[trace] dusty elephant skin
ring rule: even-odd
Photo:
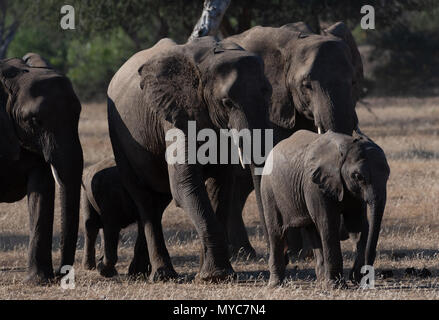
[[[82,208],[84,224],[85,242],[83,262],[84,268],[90,270],[96,268],[95,253],[95,245],[97,236],[100,229],[103,229],[103,239],[104,254],[97,266],[99,273],[105,277],[111,277],[117,274],[115,266],[117,262],[117,251],[120,231],[130,225],[137,222],[138,226],[138,233],[134,250],[134,256],[129,268],[129,276],[147,275],[150,268],[149,258],[146,245],[146,241],[143,226],[140,221],[136,206],[126,190],[123,186],[116,164],[113,158],[108,158],[84,170],[82,194]]]
[[[83,165],[83,156],[78,134],[78,124],[81,106],[69,80],[46,65],[41,57],[32,53],[32,58],[26,63],[21,59],[9,59],[0,61],[0,122],[2,122],[0,145],[0,201],[9,203],[18,201],[27,195],[30,220],[30,237],[28,263],[28,274],[26,280],[32,283],[47,283],[54,275],[52,264],[52,233],[54,213],[55,179],[60,188],[60,199],[62,219],[61,254],[61,266],[73,265],[78,232],[80,187]],[[4,146],[3,137],[7,137],[8,145]],[[38,66],[34,66],[34,61],[38,61]]]
[[[351,135],[358,124],[355,106],[360,94],[363,77],[363,67],[360,54],[350,31],[344,23],[339,22],[322,31],[321,35],[313,34],[303,22],[289,24],[279,28],[257,26],[240,34],[228,38],[244,48],[261,56],[264,61],[266,75],[272,86],[272,94],[269,115],[274,132],[275,144],[301,129],[305,129],[323,133],[330,130]],[[242,218],[242,211],[249,193],[253,190],[252,182],[248,172],[238,168],[235,172],[237,191],[233,193],[233,206],[228,219],[227,230],[232,250],[235,254],[241,249],[245,257],[255,255],[247,236]],[[295,250],[302,248],[300,244],[296,245]]]
[[[198,279],[212,281],[228,278],[234,273],[228,258],[224,229],[221,222],[229,209],[231,189],[221,189],[221,185],[229,185],[234,178],[231,172],[233,165],[167,164],[165,157],[166,146],[165,135],[169,129],[179,128],[187,135],[188,120],[196,121],[197,130],[209,127],[217,132],[221,129],[267,129],[267,113],[271,87],[263,72],[263,62],[259,57],[230,42],[217,42],[211,37],[204,37],[183,45],[176,45],[172,40],[163,39],[150,49],[139,52],[129,59],[113,77],[108,90],[108,115],[110,136],[116,161],[125,187],[133,199],[144,224],[148,250],[151,263],[151,280],[173,278],[175,274],[164,240],[161,222],[162,213],[170,201],[170,195],[181,208],[191,217],[202,242],[201,264]],[[204,183],[206,179],[211,179],[215,190],[223,190],[217,194],[220,201],[211,203]],[[255,177],[256,188],[258,195],[260,177]],[[151,194],[152,198],[145,198],[144,194]]]
[[[273,161],[273,172],[269,175],[263,176],[261,187],[265,221],[269,232],[270,254],[269,262],[270,272],[270,286],[279,285],[284,278],[285,266],[284,259],[285,235],[290,227],[303,227],[312,245],[316,259],[316,274],[318,280],[323,280],[331,285],[344,286],[343,273],[343,265],[339,233],[341,216],[351,237],[356,243],[357,256],[350,274],[351,280],[360,281],[360,268],[364,265],[373,265],[375,259],[377,242],[386,201],[386,185],[390,171],[385,155],[381,148],[365,136],[356,134],[353,137],[329,131],[321,136],[309,131],[301,130],[278,144],[269,155]],[[369,217],[366,211],[369,205]]]

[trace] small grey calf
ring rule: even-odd
[[[262,176],[261,193],[264,211],[264,216],[269,236],[270,254],[269,260],[270,274],[269,286],[281,285],[285,272],[285,262],[284,253],[287,230],[292,227],[303,227],[312,246],[316,260],[316,274],[318,280],[322,280],[330,287],[346,287],[343,277],[343,264],[340,243],[340,229],[342,221],[351,238],[356,242],[356,258],[349,278],[356,283],[361,280],[361,269],[363,265],[373,265],[376,254],[376,249],[383,214],[386,202],[386,187],[390,170],[383,150],[365,135],[356,133],[350,136],[329,131],[321,135],[309,131],[301,130],[275,146],[268,157],[266,166],[272,160],[272,173]],[[369,216],[366,212],[369,205]]]
[[[128,274],[132,276],[141,275],[148,275],[150,269],[150,265],[143,225],[140,220],[137,209],[135,204],[123,186],[118,169],[113,158],[108,158],[84,170],[82,194],[82,205],[84,222],[85,238],[85,244],[83,262],[84,268],[89,270],[97,268],[100,274],[105,277],[111,277],[117,274],[115,266],[118,258],[117,251],[120,231],[130,225],[137,222],[138,226],[138,233],[134,250],[134,257],[130,265]],[[99,229],[103,229],[104,254],[96,268],[95,253],[95,244]]]

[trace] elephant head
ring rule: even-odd
[[[51,166],[54,178],[60,187],[62,219],[62,263],[72,265],[76,244],[79,215],[79,199],[80,187],[83,165],[83,156],[78,134],[78,124],[81,106],[69,80],[52,69],[43,67],[32,67],[20,59],[10,59],[0,61],[0,118],[2,122],[1,137],[7,137],[10,144],[9,150],[16,152],[18,146],[40,156]]]
[[[390,171],[385,155],[382,149],[365,135],[354,133],[354,137],[339,134],[329,131],[313,143],[308,160],[309,168],[312,180],[326,196],[337,202],[342,202],[347,193],[365,202],[369,206],[368,221],[369,225],[365,255],[365,261],[367,265],[373,265],[376,253],[376,248],[386,201],[386,186]]]
[[[173,45],[162,51],[140,67],[139,72],[142,80],[140,85],[145,93],[145,97],[156,110],[157,114],[181,130],[186,131],[188,121],[197,121],[197,129],[209,128],[220,129],[264,129],[268,127],[268,105],[271,92],[271,87],[264,75],[263,62],[259,57],[244,50],[233,42],[217,42],[211,37],[204,37],[183,45]]]
[[[305,32],[294,32],[288,25],[279,29],[282,46],[281,52],[285,66],[280,70],[284,74],[282,81],[277,81],[279,85],[273,86],[273,95],[272,108],[270,114],[272,122],[285,128],[292,129],[297,125],[299,115],[311,121],[320,133],[330,130],[351,135],[358,124],[355,106],[360,94],[363,75],[363,69],[360,55],[351,33],[344,23],[340,22],[322,31],[323,35],[318,35]]]

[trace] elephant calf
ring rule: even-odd
[[[104,255],[98,263],[97,268],[101,275],[105,277],[111,277],[117,274],[115,267],[117,260],[117,250],[119,238],[119,234],[122,229],[137,221],[138,225],[138,235],[136,241],[133,260],[130,265],[129,270],[129,275],[147,274],[150,268],[149,259],[143,225],[139,221],[137,209],[133,201],[123,186],[118,169],[113,158],[108,158],[88,168],[84,171],[82,196],[83,202],[83,209],[85,236],[85,244],[83,262],[83,267],[90,270],[96,268],[95,255],[95,243],[99,229],[103,228],[104,251]]]
[[[342,220],[351,238],[356,241],[357,255],[350,276],[351,280],[360,281],[360,270],[363,265],[373,265],[382,217],[386,201],[386,186],[390,170],[383,150],[366,136],[354,133],[354,137],[329,131],[321,135],[309,131],[301,130],[281,142],[272,149],[265,166],[272,164],[272,172],[262,177],[261,192],[265,220],[269,234],[270,256],[269,261],[271,286],[279,285],[284,278],[285,268],[284,250],[287,231],[293,227],[303,227],[316,257],[316,274],[318,280],[324,280],[329,286],[345,286],[343,275],[343,264],[340,243],[340,225]],[[370,210],[367,216],[367,204]]]

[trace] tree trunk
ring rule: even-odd
[[[201,16],[194,28],[192,33],[188,40],[190,41],[196,38],[210,35],[212,36],[216,36],[225,12],[230,4],[230,0],[204,0],[204,8]]]
[[[4,32],[4,34],[0,34],[0,59],[4,59],[6,56],[7,51],[9,46],[13,39],[18,29],[19,23],[15,21],[12,25],[7,28]]]

